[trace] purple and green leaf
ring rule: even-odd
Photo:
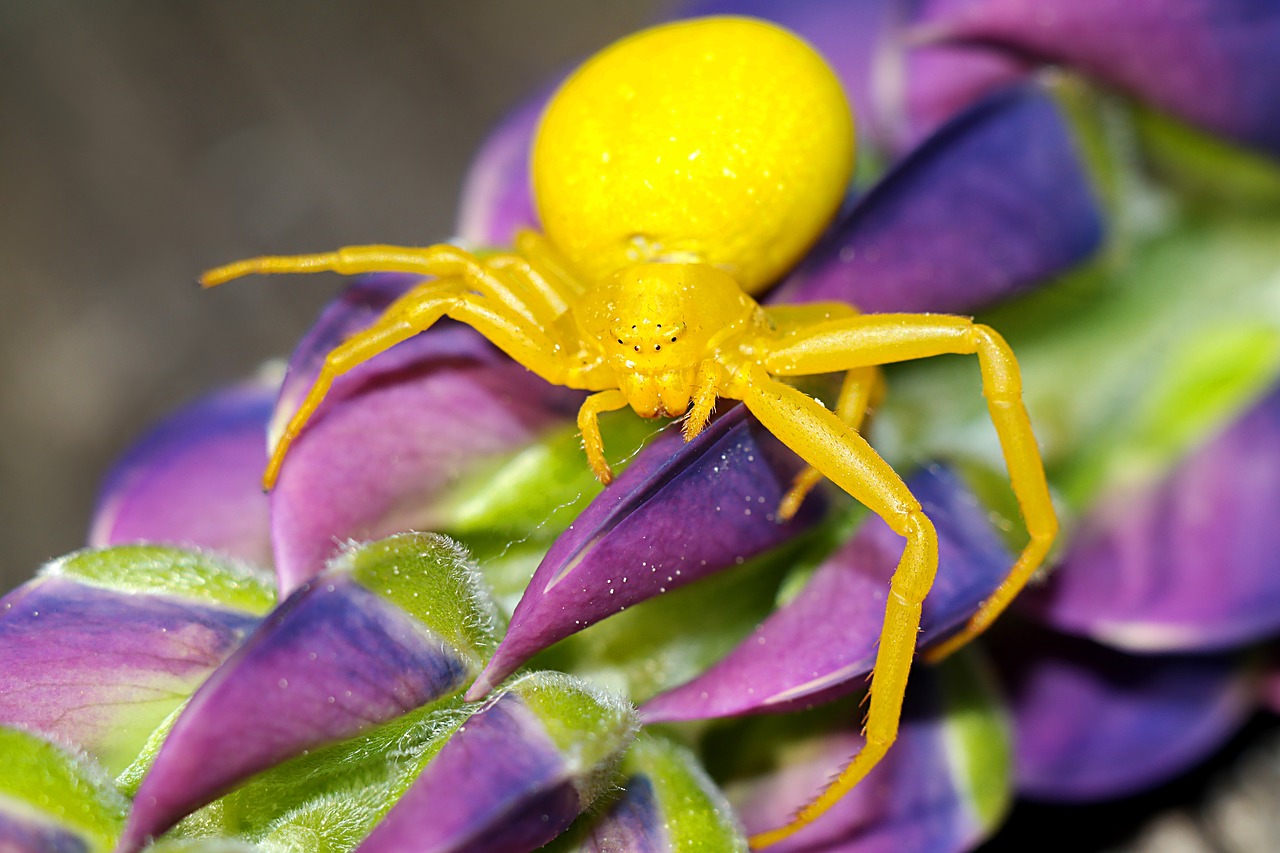
[[[411,848],[426,853],[520,853],[541,847],[569,826],[575,818],[613,785],[616,768],[638,725],[628,704],[564,675],[535,672],[514,682],[508,689],[479,708],[453,734],[382,821],[358,848],[363,853],[388,853]]]
[[[547,848],[554,853],[610,853],[617,850],[632,853],[674,853],[678,851],[713,850],[728,853],[747,853],[747,839],[739,821],[725,798],[691,751],[659,736],[641,734],[626,753],[621,768],[621,789],[604,812],[584,816],[572,829]]]
[[[136,758],[147,738],[252,631],[274,600],[266,579],[212,556],[160,546],[123,546],[81,551],[47,565],[35,579],[7,595],[0,604],[0,646],[6,650],[0,661],[0,723],[25,727],[85,749],[112,772],[119,772]]]
[[[474,568],[457,545],[434,534],[404,534],[369,545],[349,548],[328,570],[298,589],[271,614],[237,652],[199,688],[170,730],[137,794],[121,849],[136,849],[146,838],[160,835],[182,817],[249,776],[309,750],[353,736],[432,701],[457,693],[476,676],[494,645],[495,612]],[[224,747],[230,740],[239,743],[234,751]]]

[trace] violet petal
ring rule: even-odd
[[[611,851],[624,850],[630,853],[665,853],[672,849],[666,837],[661,813],[654,792],[652,782],[645,776],[632,776],[627,778],[617,799],[605,814],[596,821],[576,850],[586,853],[607,853]]]
[[[641,714],[647,723],[796,710],[830,700],[863,688],[874,663],[891,578],[904,543],[880,518],[869,518],[855,536],[820,567],[801,594],[766,620],[727,657],[704,674],[645,703]],[[921,470],[908,483],[937,527],[939,542],[939,572],[923,609],[920,644],[938,639],[965,620],[1006,576],[1013,558],[991,525],[987,514],[951,471],[937,466]]]
[[[8,853],[84,853],[90,849],[81,836],[70,830],[25,814],[20,814],[0,811],[0,849]]]
[[[990,682],[967,650],[938,667],[923,667],[912,675],[897,741],[871,773],[813,824],[769,849],[784,853],[896,853],[903,850],[955,853],[972,849],[999,824],[1010,802],[1010,752],[1007,728]],[[791,756],[772,774],[729,789],[730,797],[751,833],[766,831],[783,825],[798,808],[810,801],[861,746],[862,710],[848,702],[819,712],[827,718],[838,709],[844,717],[836,727],[829,724],[821,734],[807,736],[803,751],[793,746]],[[761,726],[786,725],[787,717],[760,719]]]
[[[243,641],[259,620],[260,612],[168,594],[155,594],[91,584],[76,576],[68,564],[114,559],[112,555],[137,553],[140,559],[161,559],[172,553],[171,570],[180,571],[179,562],[192,556],[157,548],[136,547],[82,552],[49,565],[40,576],[7,595],[0,604],[0,704],[0,723],[24,727],[85,749],[112,772],[118,772],[134,759],[152,731]]]
[[[473,570],[461,560],[458,546],[431,534],[408,534],[348,552],[335,566],[294,592],[194,695],[168,735],[140,789],[120,849],[137,850],[146,838],[158,836],[187,814],[249,776],[306,751],[348,737],[461,689],[479,669],[493,636],[472,626],[491,622]],[[401,609],[391,599],[414,601],[412,612]],[[407,591],[386,588],[395,582],[407,586]]]
[[[543,560],[514,612],[508,631],[489,665],[467,695],[480,698],[536,652],[631,605],[732,566],[787,541],[821,515],[822,501],[817,493],[805,502],[797,518],[786,524],[776,523],[773,515],[801,463],[738,405],[716,420],[687,445],[677,431],[670,429],[638,454],[631,466],[578,517]]]
[[[267,497],[262,493],[260,478],[266,462],[266,429],[279,383],[261,378],[220,391],[184,407],[157,425],[117,462],[103,483],[88,538],[89,546],[104,546],[141,541],[210,549],[263,567],[271,564]]]
[[[1275,507],[1280,505],[1280,388],[1276,388],[1233,425],[1182,461],[1162,480],[1117,487],[1096,500],[1062,563],[1044,588],[1033,591],[1022,605],[1055,627],[1134,651],[1216,650],[1256,641],[1280,631],[1280,578]]]
[[[1252,709],[1253,692],[1244,655],[1186,655],[1132,656],[1083,640],[1025,627],[1025,633],[1010,632],[999,638],[995,658],[1004,679],[1014,718],[1018,787],[1026,795],[1051,800],[1083,801],[1123,796],[1167,781],[1209,755],[1242,725]]]
[[[634,718],[622,705],[577,685],[568,677],[537,673],[520,681],[476,712],[457,730],[358,850],[362,853],[379,853],[411,849],[423,853],[520,853],[539,848],[561,832],[608,787],[609,776],[601,773],[614,762],[633,734]]]
[[[1024,57],[971,44],[934,43],[916,46],[904,51],[901,90],[899,94],[896,134],[893,139],[900,151],[913,147],[949,120],[990,93],[1015,84],[1030,76],[1036,66]]]
[[[1280,108],[1274,94],[1280,82],[1280,8],[1271,0],[1113,0],[1040,0],[1033,4],[1018,0],[926,0],[919,15],[919,32],[935,40],[980,43],[1052,63],[1061,63],[1081,68],[1199,126],[1275,154],[1280,154]]]
[[[474,158],[464,179],[459,215],[458,237],[466,246],[510,246],[518,230],[538,228],[538,217],[532,194],[529,160],[535,130],[551,92],[544,91],[526,101],[507,116],[485,141]]]
[[[440,529],[449,526],[444,506],[449,490],[470,472],[486,472],[500,459],[530,444],[551,429],[572,423],[582,394],[548,385],[498,352],[472,330],[453,324],[443,324],[400,344],[339,378],[326,401],[291,450],[272,496],[272,528],[277,570],[282,590],[290,590],[318,573],[343,538],[372,539],[409,528]],[[378,276],[351,289],[327,311],[294,356],[281,395],[276,425],[290,414],[313,379],[326,352],[340,340],[369,323],[411,279],[403,276]]]
[[[770,298],[774,302],[843,301],[867,311],[964,312],[1016,294],[1072,267],[1093,252],[1102,238],[1102,218],[1062,117],[1051,99],[1036,87],[1021,87],[991,97],[954,119],[908,156],[863,197]]]

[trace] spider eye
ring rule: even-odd
[[[654,350],[656,351],[660,351],[661,350],[661,346],[659,344],[655,344],[654,346]]]

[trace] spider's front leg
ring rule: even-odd
[[[1058,524],[1029,416],[1023,404],[1020,371],[1012,351],[997,332],[968,318],[942,315],[884,314],[860,316],[821,324],[794,332],[774,341],[763,364],[767,372],[777,375],[806,375],[950,354],[977,354],[988,410],[999,439],[1014,493],[1030,538],[1002,583],[961,630],[926,654],[931,662],[942,659],[984,631],[1022,589],[1043,562],[1057,533]]]
[[[755,417],[799,456],[885,520],[907,543],[893,575],[870,687],[870,704],[866,718],[864,746],[835,780],[785,826],[751,838],[752,847],[764,847],[784,839],[816,820],[860,781],[880,761],[897,737],[902,704],[919,628],[922,604],[932,585],[937,566],[938,550],[935,528],[902,480],[853,428],[810,396],[769,376],[762,368],[749,368],[745,386],[736,390]]]
[[[520,235],[521,244],[532,250],[529,259],[517,253],[499,253],[482,261],[460,248],[446,244],[417,248],[379,245],[346,247],[331,252],[290,256],[265,256],[238,261],[206,272],[199,281],[207,288],[250,274],[297,273],[328,271],[349,275],[376,272],[406,272],[439,277],[414,287],[391,305],[372,325],[329,352],[317,378],[274,448],[262,481],[268,491],[275,485],[284,456],[323,400],[336,377],[433,325],[443,315],[471,325],[514,359],[553,384],[561,384],[573,368],[566,362],[575,346],[567,346],[559,320],[580,288],[570,275],[557,266],[541,238],[532,232]]]
[[[544,327],[549,327],[565,309],[564,285],[541,274],[542,266],[514,263],[520,256],[503,252],[483,261],[465,250],[449,244],[438,244],[422,248],[385,245],[350,246],[323,253],[248,258],[207,271],[200,278],[201,287],[209,288],[253,274],[287,274],[334,272],[347,276],[381,272],[402,272],[442,278],[460,278],[473,290],[513,311],[531,316]]]

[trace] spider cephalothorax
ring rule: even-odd
[[[606,279],[586,294],[575,313],[578,330],[604,371],[608,371],[613,385],[623,392],[627,404],[643,417],[684,415],[697,387],[699,365],[747,332],[766,323],[762,310],[727,273],[707,264],[671,263],[647,263],[629,266]]]
[[[600,413],[630,407],[644,417],[684,415],[686,438],[703,429],[719,396],[742,401],[759,421],[812,467],[798,478],[777,514],[787,519],[823,475],[883,518],[907,543],[892,580],[871,686],[864,747],[832,784],[788,825],[751,839],[765,847],[810,823],[867,774],[895,740],[924,599],[931,587],[938,560],[935,528],[903,482],[858,432],[879,380],[878,365],[948,353],[977,354],[989,409],[1030,538],[1005,581],[964,628],[929,654],[940,658],[984,631],[1042,563],[1058,527],[1021,392],[1018,364],[999,334],[964,317],[924,314],[860,314],[851,306],[833,303],[761,307],[753,298],[800,259],[833,217],[849,179],[853,153],[852,117],[836,76],[809,46],[774,25],[743,18],[708,18],[654,28],[623,40],[585,63],[552,98],[541,121],[532,156],[533,187],[546,236],[524,231],[510,251],[478,257],[448,244],[418,249],[367,245],[317,255],[251,258],[206,273],[206,286],[256,272],[414,272],[429,277],[392,304],[372,325],[334,349],[274,449],[263,483],[271,489],[287,453],[337,376],[449,316],[472,326],[521,364],[549,382],[589,391],[578,418],[589,463],[603,483],[611,479],[598,424]],[[787,383],[785,377],[844,372],[845,378],[834,412]],[[481,698],[490,684],[474,685],[468,698]]]

